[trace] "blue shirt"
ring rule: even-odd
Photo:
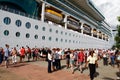
[[[3,51],[5,52],[4,56],[7,57],[9,57],[10,53],[9,49],[7,48]]]

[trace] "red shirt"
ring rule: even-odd
[[[84,57],[85,57],[83,52],[79,52],[78,55],[78,62],[83,62],[84,61]]]
[[[25,49],[23,48],[22,47],[20,51],[21,55],[25,55]]]

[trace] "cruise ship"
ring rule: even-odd
[[[111,48],[112,45],[111,42],[113,39],[111,27],[106,23],[105,18],[99,10],[94,6],[92,1],[88,0],[0,0],[0,45],[1,47],[6,46],[4,45],[9,43],[10,47],[15,47],[19,48],[22,46],[28,46],[32,48],[34,47],[38,47],[42,48],[44,47],[55,48],[53,47],[62,48],[69,48],[73,49],[84,48],[88,49],[89,48],[95,48],[106,49]]]

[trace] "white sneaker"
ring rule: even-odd
[[[120,79],[120,77],[117,77],[117,79]]]

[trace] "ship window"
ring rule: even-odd
[[[5,17],[4,19],[4,23],[7,25],[9,25],[11,23],[11,19],[9,17]]]
[[[63,42],[63,39],[61,39],[61,42]]]
[[[34,38],[37,39],[38,39],[38,35],[35,35]]]
[[[73,38],[75,36],[73,33]]]
[[[56,30],[56,33],[58,33],[58,30]]]
[[[50,27],[49,32],[52,32],[52,29]]]
[[[38,25],[35,25],[35,29],[37,30],[38,29]]]
[[[49,37],[49,41],[53,40],[51,39],[53,38]]]
[[[56,38],[57,43],[58,42],[58,38]]]
[[[26,23],[26,27],[28,30],[31,26],[31,23],[29,22]]]
[[[67,42],[67,39],[65,39],[65,42]]]
[[[65,35],[67,35],[67,32],[65,32]]]
[[[73,44],[75,42],[73,39]]]
[[[22,23],[21,20],[16,20],[15,24],[19,27],[20,27]]]
[[[69,33],[69,36],[71,36],[71,33]]]
[[[45,40],[45,36],[42,36],[42,40]]]
[[[20,32],[16,32],[16,37],[19,37],[20,36]]]
[[[28,32],[26,35],[26,38],[29,38],[30,36],[30,34]]]
[[[75,42],[78,43],[78,41]]]
[[[5,36],[8,36],[9,35],[9,31],[7,30],[5,30],[4,33]]]
[[[71,40],[69,40],[69,43],[71,43]]]
[[[63,34],[63,31],[61,31],[61,34]]]
[[[45,31],[45,27],[43,27],[42,30]]]

